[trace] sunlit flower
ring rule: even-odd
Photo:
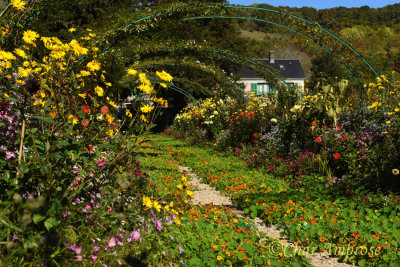
[[[137,71],[133,69],[128,69],[127,72],[128,74],[133,76],[137,74]]]
[[[14,53],[22,58],[26,59],[27,57],[27,56],[24,50],[18,48],[14,50]]]
[[[399,169],[393,169],[392,171],[393,175],[398,175],[399,173]]]
[[[86,55],[88,51],[88,49],[83,47],[74,39],[75,40],[72,40],[69,44],[74,52],[75,54],[75,55],[79,56],[82,55]]]
[[[36,32],[29,30],[28,30],[24,32],[23,37],[24,42],[28,44],[32,44],[37,40],[35,39],[39,38],[39,34],[36,33]]]
[[[87,66],[88,69],[93,72],[100,70],[100,65],[101,67],[100,63],[99,63],[95,61],[92,61],[88,63]]]
[[[146,105],[140,108],[140,109],[143,113],[147,113],[151,112],[154,108],[148,105]]]
[[[23,10],[24,9],[26,4],[28,4],[24,1],[20,0],[12,0],[11,3],[11,5],[15,8],[19,10]]]
[[[76,29],[72,27],[73,28],[71,28],[67,31],[71,32],[71,33],[76,31]]]
[[[173,79],[173,77],[169,74],[163,70],[162,72],[156,71],[156,75],[162,80],[169,82],[171,82]]]
[[[102,97],[104,95],[104,91],[103,88],[99,87],[101,86],[96,86],[95,89],[94,88],[96,94],[100,97]]]

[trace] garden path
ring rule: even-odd
[[[223,195],[218,191],[217,191],[207,184],[203,183],[196,174],[192,173],[190,168],[179,166],[179,170],[189,176],[189,181],[197,191],[194,191],[194,195],[192,201],[192,205],[196,205],[198,204],[205,205],[211,203],[214,205],[220,205],[228,207],[231,210],[239,217],[246,218],[246,217],[243,211],[236,209],[230,198]],[[318,267],[337,267],[354,266],[344,263],[339,263],[337,258],[329,257],[328,252],[310,254],[303,250],[305,256],[311,260],[311,264]],[[274,239],[278,239],[282,246],[289,246],[292,248],[297,246],[288,239],[280,235],[282,231],[274,227],[267,227],[260,218],[256,218],[253,220],[249,217],[248,220],[252,220],[260,233],[265,233],[267,237],[270,237]]]

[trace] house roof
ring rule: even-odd
[[[306,77],[303,70],[299,60],[297,59],[274,59],[274,63],[270,63],[270,59],[253,59],[258,63],[271,66],[277,70],[283,78],[290,79],[306,79]],[[249,68],[245,68],[235,72],[234,74],[238,75],[241,78],[260,78],[260,76],[256,74],[253,70]]]

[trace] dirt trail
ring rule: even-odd
[[[187,175],[191,184],[197,189],[194,193],[192,204],[195,205],[199,204],[204,205],[211,203],[214,205],[221,205],[227,207],[234,212],[237,216],[245,218],[246,217],[243,211],[236,209],[230,198],[223,195],[218,191],[217,191],[207,184],[203,183],[196,174],[192,173],[190,167],[181,167],[180,165],[179,170]],[[339,263],[337,258],[329,257],[328,252],[309,254],[304,251],[304,255],[311,260],[311,264],[318,267],[336,267],[355,266],[344,263]],[[280,236],[281,230],[274,227],[269,227],[264,224],[261,219],[257,218],[253,219],[249,218],[248,219],[253,221],[259,232],[264,233],[269,237],[274,239],[278,239],[281,245],[286,246],[297,247],[288,239]]]

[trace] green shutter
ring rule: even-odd
[[[251,83],[251,92],[254,92],[254,96],[258,95],[257,94],[257,83]]]

